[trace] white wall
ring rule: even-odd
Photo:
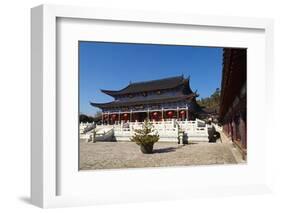
[[[30,163],[29,151],[30,147],[30,114],[29,110],[30,104],[30,43],[29,39],[30,33],[30,17],[29,8],[43,3],[70,4],[74,5],[78,3],[83,6],[89,5],[94,6],[130,9],[181,12],[196,14],[208,14],[261,17],[270,17],[275,19],[275,71],[280,73],[276,73],[275,82],[276,90],[271,94],[280,98],[280,82],[281,78],[280,74],[281,66],[280,62],[281,50],[281,17],[279,1],[269,0],[256,1],[244,0],[208,0],[204,1],[200,0],[189,1],[172,0],[174,1],[148,0],[128,1],[122,0],[105,0],[101,1],[95,0],[82,0],[78,1],[70,0],[43,1],[33,0],[7,0],[1,2],[0,13],[1,30],[0,35],[1,39],[0,52],[1,74],[0,83],[1,99],[0,110],[1,126],[0,130],[1,134],[0,159],[1,170],[0,181],[0,206],[1,212],[36,212],[41,210],[28,204],[30,169],[29,163]],[[173,212],[177,211],[202,212],[276,212],[281,209],[279,202],[281,201],[280,191],[280,182],[281,178],[280,171],[280,167],[277,162],[281,162],[277,154],[281,148],[280,141],[272,140],[273,152],[277,155],[274,155],[274,168],[279,168],[279,171],[276,170],[276,195],[237,197],[231,197],[220,199],[198,199],[183,201],[179,201],[156,203],[136,204],[89,207],[68,209],[69,212],[83,211],[88,212],[143,212],[147,210],[157,212]],[[276,111],[274,123],[276,127],[280,120],[280,114]],[[276,109],[281,108],[279,100],[275,107]],[[50,210],[57,213],[63,209]],[[16,121],[18,127],[12,128]]]

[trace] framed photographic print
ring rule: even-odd
[[[268,125],[260,125],[260,117],[269,110],[274,101],[268,94],[272,86],[272,33],[273,27],[272,20],[264,19],[205,16],[194,16],[183,14],[165,14],[135,11],[104,10],[89,8],[44,5],[32,9],[32,132],[31,193],[32,203],[41,207],[51,207],[154,200],[181,199],[191,197],[237,195],[270,192],[270,181],[271,175],[267,149],[269,129]],[[270,115],[263,122],[270,122]]]

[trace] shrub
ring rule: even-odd
[[[154,143],[158,142],[159,138],[159,135],[155,131],[152,124],[147,120],[145,120],[143,124],[141,129],[136,129],[134,135],[131,139],[131,141],[135,142],[138,145],[140,145],[142,153],[152,153]]]

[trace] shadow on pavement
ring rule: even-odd
[[[163,153],[172,152],[176,151],[177,148],[173,147],[168,147],[166,148],[155,149],[154,148],[153,153]]]

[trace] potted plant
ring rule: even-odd
[[[147,120],[145,120],[143,124],[141,129],[138,129],[134,130],[134,135],[131,139],[131,141],[135,142],[138,146],[139,144],[142,153],[147,154],[153,153],[153,149],[154,143],[158,142],[159,138],[159,136],[155,131],[152,124]]]

